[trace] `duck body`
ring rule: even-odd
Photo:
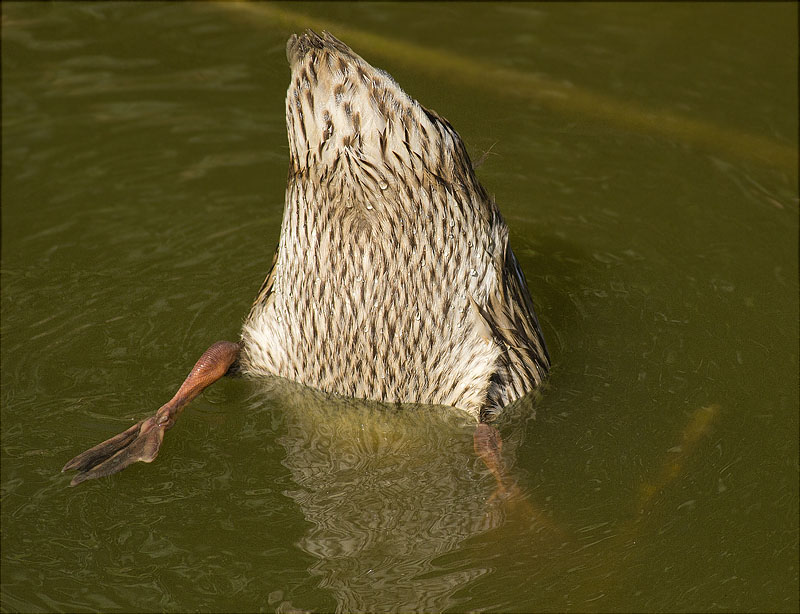
[[[286,101],[290,164],[281,236],[272,267],[243,326],[238,366],[247,375],[278,375],[332,394],[388,402],[442,405],[460,408],[482,421],[491,419],[501,408],[540,385],[549,369],[549,358],[523,274],[508,243],[508,229],[495,203],[478,181],[462,140],[449,123],[405,94],[388,74],[371,66],[338,39],[309,31],[289,39],[286,54],[293,74]]]
[[[549,368],[549,358],[523,274],[509,245],[508,229],[495,203],[477,180],[464,145],[450,123],[405,94],[387,73],[374,68],[332,35],[309,32],[289,38],[286,52],[293,75],[286,101],[290,164],[281,234],[273,264],[247,316],[239,342],[217,341],[202,354],[176,393],[151,416],[70,459],[61,471],[76,471],[70,485],[117,473],[135,462],[152,462],[158,455],[166,433],[193,399],[225,375],[234,371],[256,376],[278,376],[339,396],[394,403],[458,407],[475,418],[474,448],[496,479],[499,493],[511,493],[505,484],[499,431],[488,423],[503,407],[541,385]]]

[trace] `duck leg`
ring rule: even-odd
[[[474,449],[477,455],[481,458],[496,480],[497,488],[492,498],[499,496],[505,498],[516,493],[514,487],[509,491],[504,482],[505,473],[501,455],[502,447],[502,439],[498,430],[493,426],[482,421],[477,427],[473,435]]]
[[[166,430],[171,428],[186,405],[199,395],[204,389],[225,375],[238,356],[240,349],[240,344],[224,341],[219,341],[208,348],[195,365],[173,398],[165,404],[152,416],[139,422],[125,431],[76,456],[65,465],[62,472],[76,469],[77,473],[69,485],[74,486],[84,481],[113,474],[138,461],[150,463],[156,458]]]

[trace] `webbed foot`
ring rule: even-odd
[[[162,443],[166,425],[158,425],[158,414],[139,422],[125,431],[89,449],[73,458],[63,467],[62,472],[73,470],[78,471],[69,484],[73,486],[87,480],[111,475],[138,461],[150,463],[155,459]]]
[[[91,448],[73,458],[63,467],[62,472],[74,470],[79,471],[69,484],[73,486],[87,480],[111,475],[138,461],[149,463],[157,457],[166,430],[173,426],[184,407],[207,387],[225,375],[237,359],[240,349],[240,344],[225,341],[221,341],[214,344],[202,355],[173,398],[158,410],[156,414],[139,422],[123,432]]]

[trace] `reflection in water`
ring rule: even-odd
[[[438,556],[455,551],[466,539],[502,525],[504,513],[500,505],[487,503],[494,487],[494,480],[472,450],[473,421],[451,408],[394,406],[330,397],[283,380],[271,380],[265,384],[285,409],[286,434],[279,440],[287,452],[284,464],[289,470],[297,487],[284,492],[298,504],[311,526],[297,545],[316,559],[309,571],[319,578],[319,587],[332,590],[341,611],[410,610],[441,610],[453,605],[451,595],[471,580],[490,571],[478,565],[455,571],[440,570],[434,562]],[[513,441],[504,450],[507,462],[517,441]]]

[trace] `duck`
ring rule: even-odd
[[[138,461],[153,462],[168,431],[186,406],[209,386],[226,375],[284,378],[332,395],[385,403],[440,406],[462,411],[475,421],[474,448],[500,483],[502,441],[493,421],[505,407],[540,387],[548,375],[550,359],[526,280],[509,242],[509,229],[496,203],[479,181],[462,139],[447,119],[408,96],[388,73],[371,65],[331,33],[309,30],[289,37],[285,51],[292,75],[285,100],[289,167],[279,242],[270,268],[246,317],[239,341],[217,341],[202,354],[177,392],[155,414],[69,460],[62,471],[77,471],[70,485],[113,474]]]

